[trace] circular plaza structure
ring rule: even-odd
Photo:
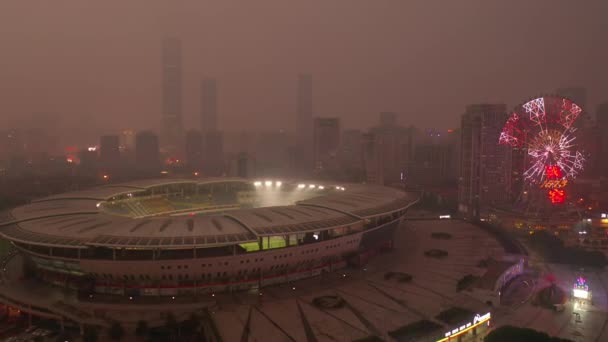
[[[379,249],[392,247],[393,232],[410,206],[416,203],[417,195],[382,186],[306,181],[249,180],[234,178],[207,179],[143,180],[51,196],[12,210],[0,225],[0,236],[10,241],[23,259],[24,275],[39,282],[77,291],[81,296],[112,295],[129,297],[158,296],[173,296],[249,289],[311,277],[343,267],[350,263],[359,263]]]

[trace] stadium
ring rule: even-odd
[[[100,294],[124,296],[170,296],[253,289],[315,276],[353,264],[358,265],[380,250],[392,247],[393,233],[409,208],[418,201],[417,195],[386,187],[361,184],[340,184],[318,181],[249,180],[234,178],[143,180],[51,196],[14,209],[0,222],[0,236],[10,241],[22,257],[24,274],[43,283],[89,295]]]

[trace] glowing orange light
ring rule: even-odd
[[[103,179],[105,180],[109,179],[109,176],[107,175],[103,175]]]
[[[557,188],[563,188],[568,185],[568,180],[564,179],[560,179],[558,180],[552,179],[554,180],[545,180],[540,186],[540,188],[548,189]]]

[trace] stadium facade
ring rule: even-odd
[[[392,247],[393,233],[408,210],[418,199],[417,195],[382,186],[308,181],[254,181],[237,178],[162,180],[146,180],[51,196],[14,209],[0,226],[0,236],[11,241],[23,258],[27,274],[41,282],[90,294],[110,294],[126,296],[169,296],[249,289],[311,277],[344,267],[350,263],[359,263],[380,249]]]

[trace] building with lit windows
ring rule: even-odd
[[[497,144],[502,128],[507,117],[505,104],[476,104],[468,106],[461,120],[460,173],[458,187],[459,212],[466,218],[479,218],[484,207],[495,205],[508,201],[510,196],[508,192],[510,176],[508,154],[508,150],[503,146]]]

